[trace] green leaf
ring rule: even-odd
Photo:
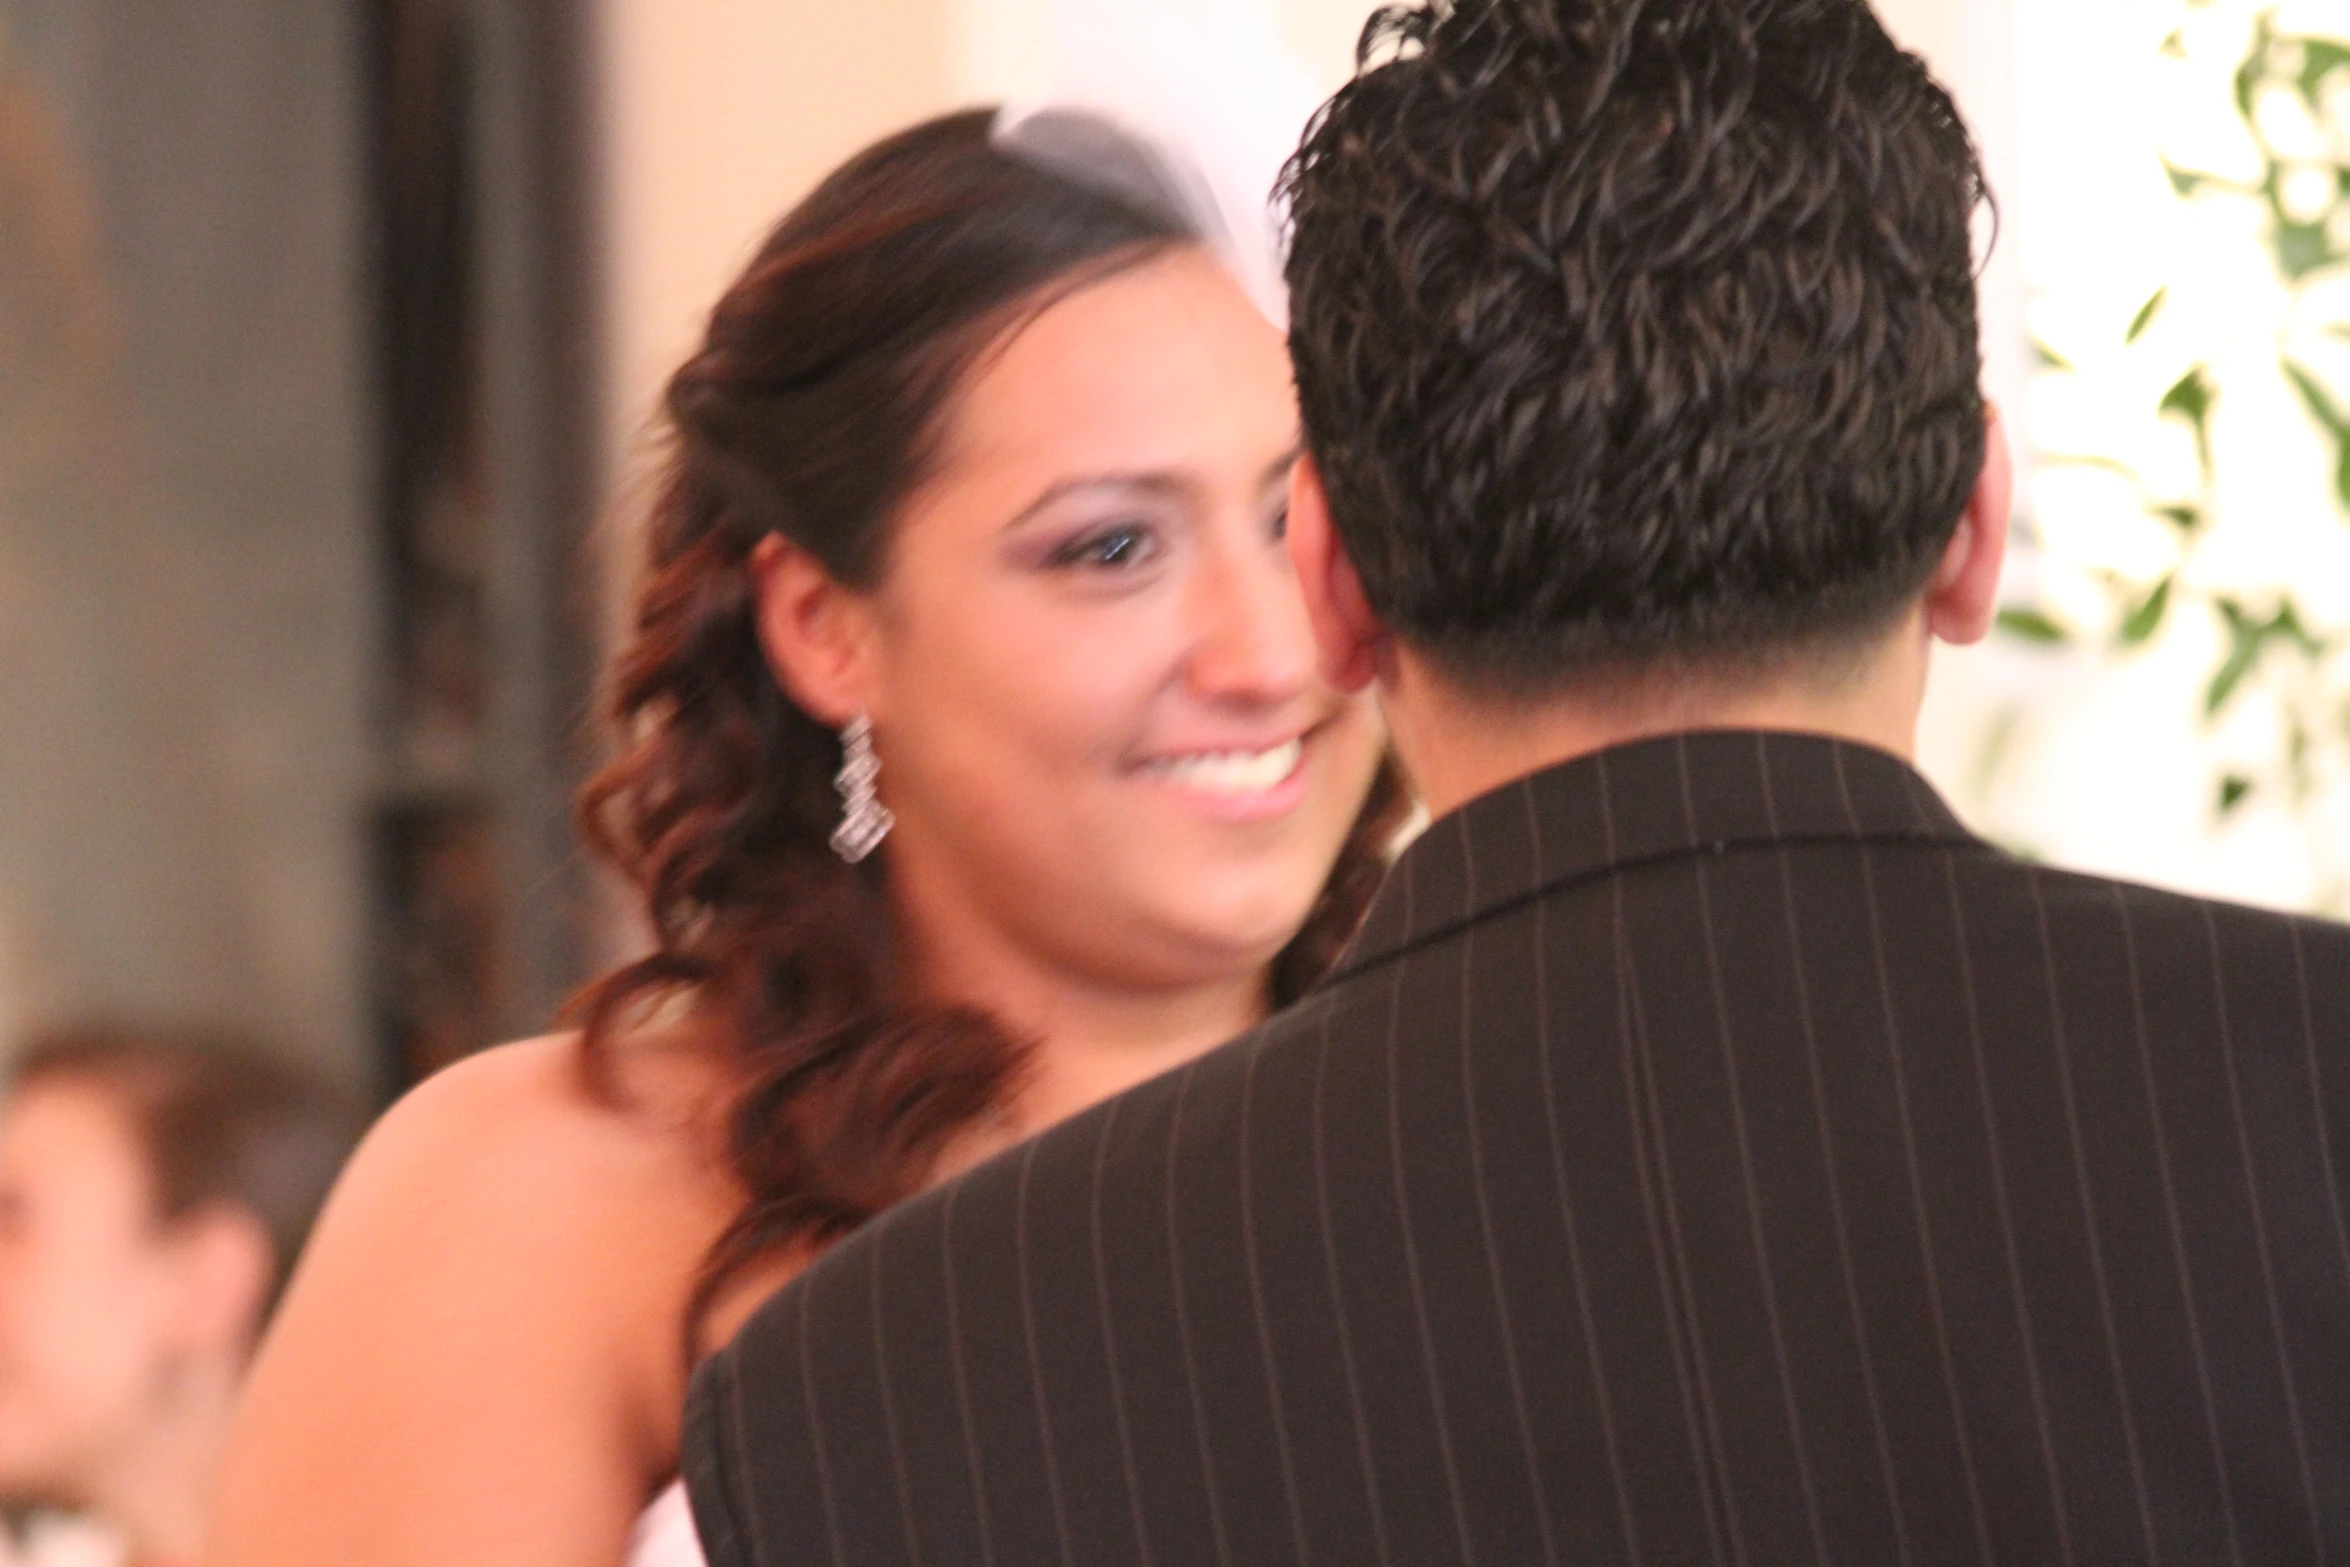
[[[2011,607],[2000,610],[1997,619],[1999,629],[2019,639],[2044,645],[2065,645],[2072,641],[2071,633],[2043,611],[2029,607]]]
[[[2320,108],[2320,94],[2325,78],[2335,70],[2350,62],[2350,49],[2339,43],[2321,39],[2308,38],[2302,40],[2303,64],[2296,83],[2303,98],[2315,109]]]
[[[2070,372],[2076,369],[2074,365],[2037,337],[2031,339],[2031,346],[2036,364],[2039,368]],[[2345,333],[2350,333],[2350,327],[2345,327]]]
[[[2180,414],[2199,426],[2207,420],[2216,397],[2216,391],[2209,378],[2207,366],[2198,365],[2191,369],[2164,394],[2159,411],[2164,414]]]
[[[2218,393],[2206,366],[2196,365],[2166,392],[2159,406],[2159,413],[2164,416],[2181,416],[2190,423],[2195,433],[2200,464],[2207,481],[2211,474],[2213,465],[2210,435],[2210,416]]]
[[[2338,439],[2350,432],[2350,423],[2327,390],[2307,369],[2287,359],[2281,365],[2305,406],[2327,432]]]
[[[2330,652],[2329,644],[2309,631],[2293,599],[2283,598],[2274,612],[2265,618],[2254,615],[2238,600],[2222,597],[2215,602],[2226,624],[2230,644],[2229,651],[2205,691],[2205,716],[2217,716],[2255,670],[2271,646],[2282,642],[2314,662]]]
[[[2159,47],[2159,52],[2168,57],[2180,59],[2187,58],[2184,29],[2172,31]]]
[[[2247,55],[2238,68],[2234,81],[2234,99],[2240,115],[2249,126],[2253,121],[2253,99],[2257,86],[2264,76],[2268,55],[2275,38],[2272,12],[2263,10],[2257,17],[2254,37]]]
[[[2208,719],[2221,713],[2256,666],[2262,653],[2266,635],[2266,623],[2253,619],[2235,600],[2222,598],[2218,603],[2230,635],[2230,650],[2206,688],[2203,711]]]
[[[2140,309],[2129,328],[2125,337],[2125,344],[2133,344],[2138,341],[2159,313],[2167,299],[2167,285],[2157,290]]]
[[[2114,458],[2098,454],[2052,452],[2041,456],[2039,461],[2042,468],[2061,467],[2087,468],[2111,473],[2137,483],[2138,477],[2135,471],[2126,464]]]
[[[2262,631],[2263,638],[2288,641],[2306,657],[2314,660],[2324,656],[2328,650],[2328,644],[2309,630],[2295,600],[2288,596],[2280,600],[2280,606]]]
[[[2176,577],[2167,577],[2133,609],[2120,628],[2119,643],[2124,648],[2141,646],[2151,639],[2163,622],[2172,600]]]
[[[2204,710],[2206,718],[2217,717],[2231,700],[2256,663],[2258,655],[2256,646],[2239,646],[2230,653],[2206,688]]]
[[[2228,774],[2220,783],[2217,803],[2218,815],[2224,820],[2233,816],[2256,790],[2255,780],[2240,774]]]
[[[2280,270],[2289,281],[2297,282],[2341,259],[2333,247],[2327,226],[2323,223],[2309,224],[2292,222],[2284,216],[2280,206],[2271,201],[2276,213],[2276,231],[2273,246]]]
[[[2200,508],[2189,504],[2156,508],[2152,514],[2169,523],[2183,535],[2191,537],[2200,532],[2206,523],[2205,515]]]
[[[2350,508],[2350,413],[2346,413],[2329,392],[2307,369],[2289,360],[2282,361],[2282,368],[2306,408],[2332,441],[2335,455],[2335,490],[2338,501],[2346,508]]]
[[[2162,164],[2176,196],[2191,200],[2207,188],[2237,195],[2260,195],[2265,187],[2261,185],[2249,185],[2205,170],[2191,169],[2175,164],[2164,158]]]

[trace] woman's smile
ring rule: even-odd
[[[1145,760],[1133,770],[1143,781],[1181,801],[1185,807],[1211,817],[1235,821],[1257,821],[1289,814],[1307,799],[1311,744],[1320,730],[1270,742],[1172,751]]]

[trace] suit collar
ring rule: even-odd
[[[1976,842],[1923,777],[1900,759],[1874,748],[1821,736],[1779,732],[1724,730],[1673,735],[1615,747],[1551,767],[1480,797],[1432,824],[1401,856],[1332,978],[1343,978],[1561,884],[1660,860],[1741,847],[1802,842],[1906,841],[1968,845]]]

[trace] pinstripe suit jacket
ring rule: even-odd
[[[1229,1047],[1101,1107],[877,1221],[779,1296],[697,1377],[687,1415],[686,1471],[714,1566],[1476,1564],[2350,1563],[2350,931],[2032,867],[1972,839],[1913,771],[1884,754],[1811,737],[1711,732],[1621,748],[1532,777],[1441,821],[1405,855],[1341,970],[1305,1003]]]

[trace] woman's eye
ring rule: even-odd
[[[1287,535],[1290,514],[1288,504],[1283,504],[1275,514],[1272,520],[1270,530],[1272,539],[1277,542],[1284,541]]]
[[[1112,527],[1087,534],[1056,549],[1047,562],[1052,566],[1104,570],[1131,569],[1146,562],[1156,554],[1158,546],[1156,538],[1149,529],[1138,525]]]

